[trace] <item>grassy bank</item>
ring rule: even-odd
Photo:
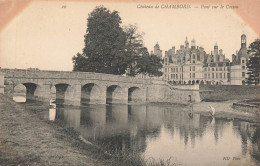
[[[0,155],[0,165],[73,165],[113,165],[114,161],[110,156],[105,154],[99,149],[84,143],[78,137],[78,133],[71,129],[67,129],[52,122],[49,122],[43,119],[39,118],[39,114],[32,113],[36,111],[42,111],[47,108],[44,106],[25,106],[25,105],[16,103],[5,96],[0,95]]]
[[[5,96],[0,94],[0,161],[0,165],[69,165],[111,165],[115,166],[118,165],[126,165],[142,166],[146,165],[153,166],[168,166],[176,164],[170,160],[165,160],[156,161],[152,159],[148,159],[146,160],[138,155],[133,153],[124,153],[110,154],[96,146],[92,144],[86,143],[86,141],[81,139],[79,133],[72,128],[68,128],[62,123],[49,121],[43,118],[49,106],[47,105],[43,105],[40,102],[31,104],[17,103]]]

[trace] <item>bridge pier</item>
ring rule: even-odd
[[[51,98],[51,83],[47,82],[49,83],[44,83],[44,84],[37,87],[34,93],[34,95],[38,98],[36,99],[42,101],[46,102],[49,102]]]
[[[113,86],[115,85],[111,86],[107,88],[106,99],[107,100],[106,103],[114,103],[127,104],[128,102],[128,88],[126,87]]]
[[[65,91],[64,104],[67,105],[74,105],[78,106],[82,103],[80,103],[81,99],[81,85],[79,84],[75,84],[71,86],[68,86],[66,92]]]
[[[12,83],[5,83],[4,91],[4,95],[5,93],[9,98],[13,98],[14,90],[14,84]]]

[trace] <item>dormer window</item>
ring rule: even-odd
[[[245,63],[244,59],[243,61],[242,59],[242,63]]]

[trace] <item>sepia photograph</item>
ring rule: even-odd
[[[260,4],[260,0],[104,0],[0,0],[0,166],[33,166],[44,165],[57,166],[61,165],[90,166],[260,166]]]

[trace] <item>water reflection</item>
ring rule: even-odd
[[[72,127],[78,131],[87,140],[95,144],[112,153],[133,153],[141,155],[147,158],[163,159],[167,160],[168,158],[173,157],[175,161],[188,165],[228,165],[229,161],[223,160],[223,157],[239,157],[240,161],[249,159],[259,164],[259,152],[260,144],[259,140],[260,134],[260,128],[247,122],[236,120],[229,120],[218,118],[203,116],[190,111],[189,105],[186,112],[184,109],[177,106],[172,107],[144,105],[92,105],[80,108],[70,108],[65,106],[61,108],[58,106],[50,106],[49,113],[49,119],[62,122],[68,127]]]

